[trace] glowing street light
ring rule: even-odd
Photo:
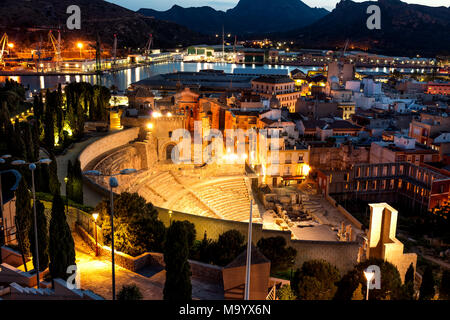
[[[153,123],[147,123],[146,127],[147,127],[148,130],[152,130],[154,127]]]
[[[7,43],[8,48],[13,49],[15,47],[14,43],[9,42],[8,45]]]
[[[79,48],[80,54],[80,58],[81,60],[82,56],[83,43],[79,42],[77,44],[78,49]]]
[[[96,248],[95,252],[96,258],[98,255],[98,246],[97,229],[97,221],[99,214],[97,213],[93,213],[92,216],[94,220],[95,236],[96,247],[94,248]]]
[[[375,274],[373,271],[364,271],[364,274],[367,280],[367,287],[366,296],[366,300],[369,300],[369,296],[370,284]]]

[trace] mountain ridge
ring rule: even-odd
[[[217,10],[208,6],[184,8],[178,5],[172,6],[169,10],[163,11],[159,11],[152,9],[141,8],[136,12],[149,16],[183,25],[195,31],[211,34],[217,33],[221,33],[223,25],[227,32],[240,35],[244,35],[282,31],[286,31],[307,25],[316,21],[327,14],[328,10],[317,8],[312,8],[299,0],[261,0],[257,1],[253,0],[240,0],[235,7],[224,11]]]
[[[308,26],[283,33],[273,34],[274,37],[278,38],[295,40],[297,45],[315,48],[342,48],[348,38],[351,47],[378,52],[385,52],[396,55],[409,55],[420,52],[432,56],[438,54],[450,54],[450,7],[432,7],[414,4],[408,4],[398,0],[387,0],[356,2],[349,0],[341,0],[330,14]],[[365,24],[369,16],[366,12],[367,6],[377,4],[381,10],[381,30],[369,30]]]

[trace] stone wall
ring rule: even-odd
[[[291,246],[297,250],[295,265],[299,267],[306,261],[314,259],[322,259],[327,261],[336,266],[342,274],[352,269],[357,264],[358,252],[360,244],[356,242],[322,241],[292,240],[290,231],[271,230],[263,229],[262,224],[254,223],[252,233],[253,243],[255,244],[262,238],[275,237],[280,236],[286,239],[288,245]],[[206,230],[207,237],[212,239],[217,240],[220,234],[230,230],[237,230],[243,234],[247,240],[248,230],[248,223],[244,222],[229,221],[225,220],[193,215],[173,211],[170,215],[168,209],[158,208],[159,214],[159,219],[168,227],[171,221],[180,221],[187,220],[194,224],[197,232],[196,236],[197,240],[201,240]]]
[[[337,208],[339,212],[343,215],[353,224],[359,229],[362,230],[362,223],[358,220],[343,207],[340,205],[338,205]],[[328,202],[332,205],[336,207],[336,200],[331,197],[327,194],[326,193],[326,198]]]
[[[96,141],[89,145],[80,153],[79,158],[81,165],[81,169],[84,170],[87,165],[92,161],[103,154],[107,151],[120,147],[127,144],[131,141],[135,140],[138,136],[139,128],[136,127],[118,132],[107,136]]]
[[[137,272],[141,269],[147,266],[158,266],[165,267],[164,258],[163,253],[147,252],[136,257],[131,256],[122,252],[116,251],[115,254],[115,263],[120,266],[130,271]],[[202,263],[197,261],[189,260],[189,263],[191,267],[192,277],[199,278],[213,283],[222,284],[222,267]],[[77,224],[75,230],[90,247],[95,251],[95,239],[79,225]],[[112,248],[98,244],[99,255],[111,260],[111,249]]]

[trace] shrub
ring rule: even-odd
[[[283,285],[277,292],[276,290],[276,295],[279,300],[296,300],[297,298],[292,290],[290,285]]]
[[[271,237],[269,238],[263,238],[258,241],[257,246],[261,253],[271,261],[271,273],[275,272],[284,271],[288,269],[294,265],[295,259],[297,252],[294,248],[290,247],[286,247],[286,242],[285,238],[281,237]]]
[[[302,268],[297,270],[291,283],[291,284],[299,299],[304,300],[331,300],[334,296],[337,289],[336,284],[340,280],[339,272],[336,267],[323,260],[312,260],[310,261],[306,261],[302,266]]]
[[[234,260],[245,248],[244,242],[245,238],[239,231],[235,230],[229,230],[219,236],[217,243],[214,244],[212,249],[214,253],[213,259],[213,263],[220,266],[225,266]]]
[[[119,300],[142,300],[143,296],[139,288],[135,284],[131,284],[131,285],[123,285],[117,296],[118,301]]]

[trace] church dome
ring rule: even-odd
[[[274,95],[273,94],[270,100],[270,108],[272,109],[276,109],[280,108],[280,102],[278,98]]]

